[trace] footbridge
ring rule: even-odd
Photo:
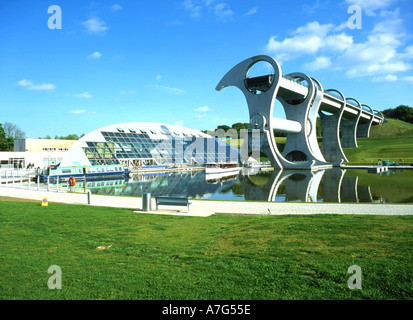
[[[325,90],[319,81],[305,74],[296,72],[284,75],[278,62],[269,56],[259,55],[245,60],[233,67],[221,80],[215,89],[219,91],[228,86],[235,86],[243,92],[248,104],[250,119],[250,129],[244,133],[244,144],[241,150],[241,160],[244,164],[249,157],[258,158],[264,155],[269,158],[274,168],[287,168],[294,169],[336,166],[348,161],[342,148],[357,147],[357,137],[368,137],[372,125],[379,125],[383,123],[384,119],[383,115],[379,112],[353,98],[345,97],[340,91],[333,89]],[[255,77],[249,77],[248,72],[256,63],[265,61],[272,66],[274,72],[263,76]],[[282,154],[279,150],[275,141],[274,130],[285,131],[287,138]],[[279,118],[274,116],[274,102],[276,98],[280,102],[285,110],[286,119]],[[320,148],[317,138],[316,126],[317,117],[321,119],[322,129],[322,140]]]

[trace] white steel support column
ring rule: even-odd
[[[340,126],[341,126],[341,143],[343,148],[349,148],[358,147],[357,142],[356,131],[357,133],[357,128],[361,115],[362,111],[362,107],[360,103],[355,99],[351,98],[347,98],[346,101],[350,100],[355,102],[358,106],[359,110],[357,114],[354,118],[346,120],[342,119]]]
[[[340,163],[341,161],[348,162],[348,160],[345,155],[342,148],[340,138],[340,126],[346,103],[345,96],[339,91],[334,89],[330,89],[325,91],[327,93],[331,92],[335,92],[339,94],[341,98],[340,105],[341,103],[341,108],[336,113],[329,115],[325,113],[320,109],[319,114],[322,126],[323,134],[321,150],[326,160],[332,162],[336,162]]]
[[[372,115],[370,119],[366,122],[362,122],[361,119],[361,117],[357,128],[357,132],[356,136],[359,137],[369,137],[370,129],[374,119],[374,113],[373,109],[366,105],[362,104],[361,106],[370,110]]]

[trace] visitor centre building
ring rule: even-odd
[[[197,130],[185,128],[180,126],[156,123],[140,122],[131,122],[106,126],[93,131],[79,139],[66,153],[59,166],[88,165],[111,164],[123,164],[135,166],[166,165],[195,164],[200,165],[210,162],[216,162],[239,161],[239,150],[216,137],[204,133]]]

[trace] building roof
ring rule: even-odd
[[[60,166],[83,165],[89,165],[94,164],[89,160],[93,158],[90,152],[96,152],[105,153],[104,158],[110,158],[109,154],[116,155],[111,158],[121,159],[133,154],[129,148],[143,148],[151,141],[157,141],[157,145],[151,144],[151,150],[145,148],[147,157],[153,157],[153,150],[160,146],[158,149],[165,149],[161,142],[179,138],[186,141],[191,141],[209,139],[214,138],[218,143],[222,144],[224,142],[218,142],[218,139],[194,129],[185,128],[180,126],[159,123],[141,122],[129,122],[106,126],[95,130],[85,135],[74,144],[66,154]],[[107,151],[98,151],[104,149],[105,147]],[[112,150],[116,148],[116,153]],[[135,152],[134,157],[137,157]]]

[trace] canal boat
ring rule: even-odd
[[[222,176],[227,175],[232,175],[237,174],[240,170],[241,168],[239,167],[237,162],[233,161],[228,161],[230,162],[221,162],[207,163],[205,169],[206,176],[207,175],[218,175]]]
[[[89,180],[108,178],[116,178],[125,176],[129,176],[130,170],[127,166],[118,164],[114,164],[110,165],[105,165],[83,166],[68,166],[64,167],[56,166],[51,166],[41,170],[38,174],[40,181],[48,181],[52,182],[58,179],[62,181],[68,180],[72,177],[77,178],[85,178]]]

